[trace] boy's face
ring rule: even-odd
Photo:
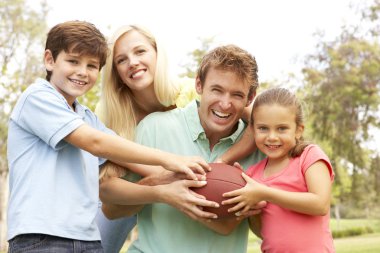
[[[201,95],[200,102],[200,106],[198,110],[201,123],[205,131],[207,137],[211,140],[217,141],[232,134],[235,130],[236,124],[242,116],[244,108],[252,102],[253,97],[248,97],[250,86],[249,84],[239,79],[235,73],[228,71],[212,68],[208,71],[203,88],[198,77],[196,81],[196,92]]]
[[[54,60],[50,50],[45,50],[44,60],[45,66],[47,70],[52,72],[50,82],[66,99],[71,106],[72,106],[76,98],[84,94],[93,87],[96,82],[99,72],[100,64],[98,58],[93,56],[80,55],[77,53],[67,53],[62,50],[58,55],[55,61]]]

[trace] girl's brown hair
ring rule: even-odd
[[[297,99],[296,95],[291,92],[287,89],[283,88],[271,88],[261,93],[255,98],[252,109],[251,118],[251,124],[254,125],[254,113],[257,108],[264,105],[273,105],[275,104],[280,106],[294,109],[295,115],[295,122],[297,127],[304,125],[304,111],[301,102]],[[310,142],[305,141],[301,134],[301,138],[296,139],[296,144],[294,148],[289,151],[289,157],[295,157],[301,155],[306,146],[310,145]]]

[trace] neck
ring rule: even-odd
[[[144,117],[151,113],[159,111],[164,111],[165,107],[159,102],[155,94],[153,88],[153,84],[150,88],[140,91],[132,92],[134,97],[134,104],[137,123],[141,121]]]

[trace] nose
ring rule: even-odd
[[[220,100],[219,104],[222,109],[225,110],[229,109],[231,106],[231,101],[229,95],[225,95],[221,97]]]
[[[138,65],[139,62],[138,57],[132,56],[130,56],[129,59],[129,63],[130,67],[132,67]]]
[[[79,76],[87,76],[88,72],[87,71],[87,66],[86,64],[82,64],[78,66],[77,72]]]
[[[277,137],[276,133],[274,132],[276,131],[269,131],[268,135],[268,139],[271,140],[278,138]]]

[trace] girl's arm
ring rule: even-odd
[[[244,213],[253,205],[259,201],[264,200],[288,209],[305,214],[320,216],[327,214],[330,206],[331,182],[329,170],[325,163],[321,161],[318,161],[311,165],[306,172],[305,176],[308,189],[308,192],[291,192],[269,187],[259,183],[249,177],[243,173],[243,178],[247,181],[247,185],[241,189],[226,193],[222,196],[232,198],[223,202],[222,204],[237,204],[229,210],[232,212],[236,212],[240,210]]]

